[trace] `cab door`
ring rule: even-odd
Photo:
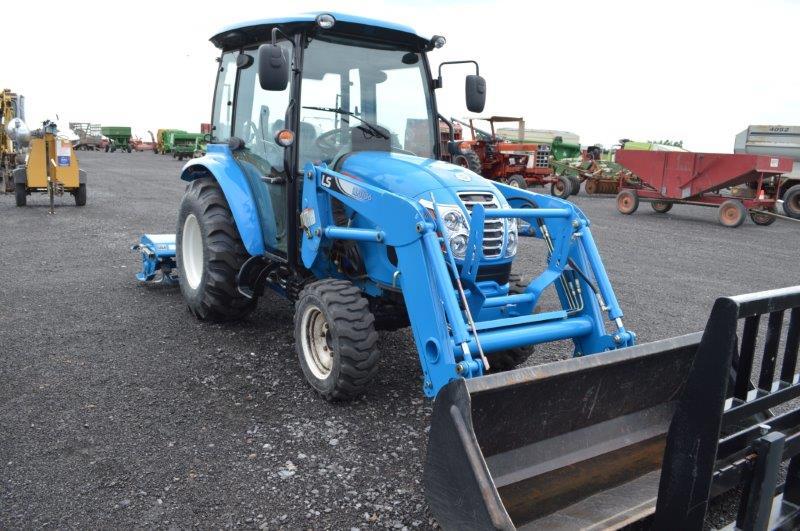
[[[285,257],[287,252],[287,170],[284,166],[284,148],[275,143],[275,134],[286,127],[286,117],[291,95],[291,84],[283,91],[264,91],[259,84],[256,64],[257,50],[243,50],[237,62],[237,76],[231,135],[243,140],[244,148],[233,153],[249,182],[257,207],[267,250]],[[281,44],[290,47],[287,42]]]

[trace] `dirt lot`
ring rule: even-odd
[[[380,344],[384,355],[377,384],[365,398],[353,404],[331,405],[317,398],[304,381],[292,347],[291,304],[267,295],[247,321],[225,326],[198,323],[186,310],[177,287],[141,286],[134,280],[139,258],[128,250],[142,232],[174,232],[183,183],[178,179],[179,162],[149,153],[80,154],[90,179],[88,206],[78,209],[69,195],[58,202],[57,215],[48,215],[45,196],[30,197],[28,208],[15,208],[13,195],[0,196],[0,272],[0,346],[0,528],[41,527],[110,528],[139,526],[300,528],[429,527],[433,524],[420,484],[431,404],[423,398],[416,354],[408,330],[384,335]],[[768,228],[748,223],[736,230],[718,226],[714,210],[679,205],[666,215],[654,214],[646,204],[632,218],[616,214],[613,199],[579,196],[576,201],[588,216],[629,326],[644,342],[701,329],[715,297],[800,283],[800,226],[780,220]],[[536,274],[542,262],[532,259],[534,242],[523,243],[516,270]],[[570,355],[561,345],[538,349],[536,363]]]

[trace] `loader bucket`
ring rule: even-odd
[[[742,486],[735,529],[800,529],[800,373],[800,286],[796,287],[716,299],[704,332],[565,361],[468,380],[454,380],[440,390],[434,405],[425,474],[425,485],[430,508],[445,529],[615,529],[644,521],[654,530],[703,530],[709,499]]]
[[[698,333],[610,352],[506,372],[470,380],[456,379],[442,389],[435,400],[425,471],[425,487],[431,509],[444,529],[512,529],[527,525],[538,528],[577,528],[583,510],[602,511],[608,527],[640,518],[639,511],[653,511],[667,430],[700,340]],[[594,507],[582,508],[580,502],[602,492],[602,510],[595,499]],[[594,511],[589,520],[598,521]]]

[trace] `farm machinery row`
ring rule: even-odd
[[[797,525],[800,505],[800,410],[788,408],[775,415],[770,410],[800,396],[796,365],[800,335],[800,288],[717,300],[704,332],[637,346],[635,334],[624,326],[622,313],[586,217],[575,205],[556,197],[486,179],[467,168],[440,159],[461,155],[458,141],[441,142],[435,90],[444,84],[443,76],[431,77],[427,54],[445,44],[445,37],[424,38],[405,25],[345,15],[322,13],[229,26],[210,39],[221,51],[212,117],[213,136],[205,155],[185,163],[180,177],[189,184],[179,208],[176,234],[144,235],[134,248],[141,253],[143,281],[177,282],[190,311],[201,320],[223,321],[245,318],[268,292],[294,302],[294,334],[298,363],[309,385],[325,400],[350,400],[367,392],[379,367],[378,330],[410,327],[418,351],[423,394],[435,400],[423,478],[432,513],[444,529],[613,528],[645,523],[660,529],[701,529],[710,498],[745,484],[737,525],[749,529]],[[526,283],[512,271],[521,237],[533,238],[546,258],[543,271]],[[518,369],[537,344],[571,340],[573,360]],[[477,72],[466,77],[466,105],[471,112],[483,111],[487,86]],[[763,358],[755,354],[761,314],[769,315]],[[791,463],[785,481],[778,477],[782,460]],[[785,344],[780,368],[776,363],[778,344]],[[751,384],[751,372],[760,365],[758,381]]]

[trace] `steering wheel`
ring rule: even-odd
[[[262,137],[259,129],[252,120],[247,120],[242,124],[246,131],[245,132],[246,138],[243,138],[245,145],[253,146],[256,145],[262,145],[278,154],[282,155],[283,151],[281,147],[272,141]]]
[[[332,156],[336,154],[344,143],[342,139],[343,130],[339,129],[332,129],[334,130],[327,131],[319,135],[315,140],[315,144],[318,149],[324,153]]]

